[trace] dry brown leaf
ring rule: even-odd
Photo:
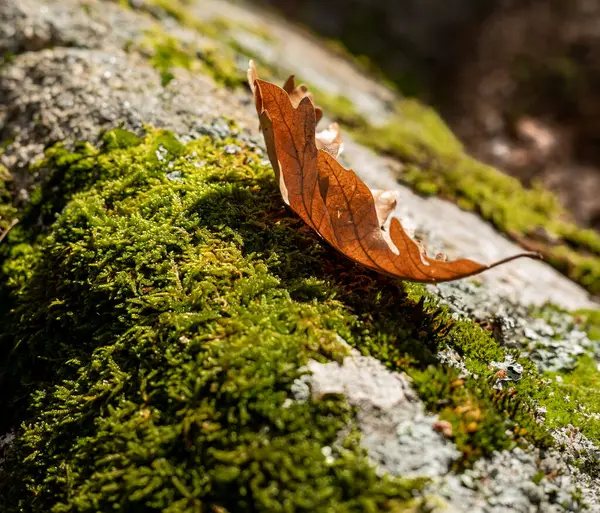
[[[285,202],[310,226],[331,245],[349,258],[371,269],[402,279],[423,282],[442,282],[474,275],[503,263],[522,257],[540,258],[537,253],[521,253],[486,266],[469,259],[447,261],[439,256],[434,259],[428,257],[422,245],[410,237],[396,217],[391,219],[388,232],[381,228],[396,204],[394,193],[380,192],[375,196],[353,171],[342,167],[335,158],[341,146],[341,138],[338,125],[331,125],[328,134],[316,134],[317,115],[310,92],[301,86],[296,87],[292,76],[283,88],[259,79],[251,60],[248,75],[267,148]]]

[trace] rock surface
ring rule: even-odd
[[[118,126],[140,133],[146,123],[173,130],[183,138],[207,133],[216,138],[225,138],[231,130],[223,118],[233,118],[244,130],[242,137],[252,141],[259,139],[254,108],[248,93],[223,89],[209,76],[174,68],[174,79],[163,87],[160,74],[142,54],[125,51],[126,43],[157,24],[151,17],[104,2],[6,0],[0,6],[0,50],[17,54],[0,68],[0,140],[9,140],[0,161],[11,170],[22,196],[45,177],[28,175],[27,166],[41,156],[45,147],[58,142],[69,144],[77,140],[97,140],[103,131]],[[440,432],[437,417],[426,412],[405,375],[392,373],[374,358],[353,354],[340,363],[310,363],[311,375],[295,384],[295,402],[332,394],[344,394],[358,410],[357,421],[364,447],[383,473],[433,478],[431,502],[440,501],[456,511],[507,512],[545,512],[578,511],[585,505],[600,512],[600,488],[598,483],[572,465],[575,452],[591,460],[598,458],[598,449],[582,435],[557,431],[555,435],[567,449],[544,454],[535,448],[500,451],[490,460],[481,460],[461,476],[450,470],[458,451]],[[533,353],[529,343],[536,342],[537,365],[542,371],[568,368],[579,354],[597,354],[598,348],[582,333],[572,329],[563,339],[555,339],[552,324],[541,320],[533,325],[527,307],[549,301],[568,309],[595,307],[585,291],[542,262],[522,260],[482,275],[479,287],[468,283],[442,285],[431,289],[459,315],[481,321],[491,318],[506,320],[505,343]],[[272,17],[268,23],[273,39],[265,40],[242,28],[265,22],[248,8],[213,0],[202,0],[193,5],[194,12],[208,23],[217,14],[241,23],[232,29],[232,36],[263,59],[272,61],[286,70],[300,70],[303,76],[331,94],[342,94],[354,100],[358,108],[380,123],[386,119],[386,103],[394,100],[394,94],[323,48],[322,44]],[[348,140],[344,160],[372,187],[398,190],[398,214],[424,236],[430,248],[447,252],[450,257],[467,256],[490,262],[521,250],[476,216],[440,199],[424,199],[395,183],[393,170],[398,164]],[[189,29],[165,22],[169,31],[189,38]],[[559,481],[546,478],[553,473],[560,476]],[[5,435],[1,443],[9,443],[12,435]],[[543,486],[532,483],[539,478]]]
[[[362,443],[382,469],[397,475],[439,477],[448,473],[452,463],[460,455],[451,443],[435,430],[437,417],[425,412],[422,404],[412,390],[406,376],[390,372],[376,359],[362,356],[355,350],[340,365],[334,362],[325,364],[312,362],[308,367],[312,374],[306,380],[314,397],[322,397],[328,394],[344,394],[352,405],[359,408],[357,422],[362,434]]]

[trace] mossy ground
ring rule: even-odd
[[[579,359],[576,369],[570,372],[562,373],[548,373],[548,377],[553,381],[551,386],[547,388],[544,394],[544,404],[548,405],[547,410],[547,422],[549,427],[562,427],[570,423],[581,427],[582,433],[596,442],[600,440],[600,418],[596,418],[600,410],[600,373],[598,369],[598,364],[591,356],[587,355]],[[564,399],[556,402],[552,400],[557,394]]]
[[[149,55],[151,64],[161,73],[162,84],[166,85],[174,78],[173,71],[176,67],[194,71],[201,71],[213,77],[217,83],[226,87],[236,87],[245,82],[245,73],[236,63],[236,53],[232,50],[226,53],[211,46],[196,46],[190,42],[184,43],[157,27],[146,34],[145,40],[138,49]],[[128,45],[128,50],[136,49],[136,45]]]
[[[292,233],[264,167],[249,155],[229,156],[206,140],[184,146],[169,134],[155,133],[142,142],[121,131],[108,134],[103,152],[81,144],[75,154],[55,147],[42,165],[53,169],[53,194],[42,188],[5,246],[2,272],[3,352],[10,355],[2,364],[3,395],[3,430],[22,420],[21,432],[5,463],[0,495],[4,511],[97,511],[119,507],[123,510],[214,511],[397,510],[420,485],[376,476],[353,436],[347,438],[331,463],[320,449],[335,444],[339,432],[352,420],[352,412],[341,396],[287,405],[292,384],[309,358],[341,357],[345,353],[334,334],[349,331],[347,315],[326,284],[305,273],[320,251],[305,235]],[[71,199],[49,232],[40,228]],[[283,217],[279,226],[263,216]]]
[[[232,88],[238,87],[245,83],[246,79],[245,67],[247,63],[247,57],[241,57],[233,41],[227,38],[230,23],[222,18],[216,18],[207,23],[200,21],[191,12],[184,1],[151,0],[136,7],[160,21],[165,15],[172,18],[186,27],[194,30],[206,40],[201,43],[197,41],[183,41],[166,31],[159,23],[145,34],[145,39],[140,43],[129,42],[126,46],[127,51],[136,50],[148,55],[151,63],[161,74],[163,85],[167,85],[174,77],[173,68],[181,68],[194,71],[200,71],[213,77],[218,84]],[[228,44],[211,45],[207,43],[210,39],[221,42],[225,40]],[[124,6],[130,6],[125,1]]]
[[[351,511],[403,510],[420,491],[421,482],[377,477],[362,451],[356,431],[349,434],[330,462],[320,449],[336,445],[341,429],[352,423],[354,413],[341,396],[290,404],[292,384],[308,359],[340,359],[345,353],[336,335],[395,369],[409,373],[425,405],[453,424],[453,438],[463,455],[457,470],[492,451],[528,441],[542,447],[552,443],[547,429],[573,424],[599,443],[598,423],[587,411],[598,411],[596,394],[577,394],[586,411],[564,392],[568,386],[597,387],[597,376],[585,358],[575,370],[550,383],[522,358],[526,376],[510,391],[493,391],[492,361],[503,361],[507,353],[489,332],[467,320],[456,320],[419,286],[397,283],[361,270],[326,247],[282,205],[270,171],[241,141],[214,142],[206,138],[184,145],[168,133],[154,131],[142,140],[122,130],[108,133],[100,150],[82,142],[74,151],[53,147],[40,165],[49,168],[51,179],[32,195],[32,204],[19,215],[21,223],[0,246],[0,348],[11,356],[0,365],[1,404],[6,415],[0,422],[2,430],[21,426],[4,462],[0,499],[7,511],[94,511],[117,507],[123,510],[216,511],[302,511],[306,510]],[[369,144],[397,155],[419,172],[412,182],[424,192],[448,194],[444,174],[458,157],[476,168],[434,113],[406,104],[399,130],[378,129],[364,138]],[[149,55],[167,83],[172,67],[216,67],[191,48],[161,32],[148,35]],[[370,128],[345,99],[323,97],[318,102],[360,133]],[[462,379],[458,370],[441,366],[435,354],[448,346],[458,351],[475,378]],[[555,210],[543,201],[525,197],[541,226]],[[570,240],[588,251],[596,239],[573,227]],[[537,425],[530,410],[537,405],[548,409],[546,425]],[[223,151],[228,142],[245,148],[234,156]],[[498,205],[492,194],[481,196],[491,203],[488,220]],[[457,176],[453,191],[467,187]],[[468,208],[480,209],[477,193]],[[16,211],[8,200],[2,202],[14,217]],[[479,171],[485,185],[488,171]]]
[[[327,247],[282,204],[270,169],[239,140],[213,141],[206,137],[183,145],[170,133],[153,130],[143,140],[121,130],[108,133],[100,150],[84,142],[71,152],[59,146],[49,149],[41,165],[50,171],[49,180],[34,196],[18,225],[0,247],[0,346],[4,355],[0,368],[2,431],[19,426],[17,437],[7,452],[0,481],[0,499],[5,511],[163,510],[174,511],[400,511],[421,490],[421,482],[378,477],[362,451],[355,431],[337,446],[340,431],[353,423],[354,413],[342,397],[332,396],[303,402],[293,401],[292,386],[308,359],[341,359],[346,353],[337,336],[395,369],[408,372],[427,407],[452,423],[453,439],[464,455],[457,469],[499,448],[508,448],[527,440],[541,447],[552,443],[544,427],[536,423],[529,407],[544,398],[545,383],[526,359],[524,378],[509,392],[492,391],[495,370],[488,363],[503,360],[506,352],[487,331],[467,320],[456,320],[418,285],[406,285],[362,270]],[[448,346],[458,351],[476,377],[462,379],[458,370],[441,366],[435,354]],[[553,419],[553,426],[575,421],[585,431],[587,418],[570,415],[578,406],[557,394],[549,399],[562,414]],[[237,155],[224,151],[231,142],[243,148]],[[335,446],[333,462],[321,450],[324,446]]]

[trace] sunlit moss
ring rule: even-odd
[[[0,496],[4,511],[95,511],[113,508],[180,511],[207,507],[272,511],[291,506],[298,511],[398,510],[421,489],[421,482],[378,477],[354,437],[339,441],[339,434],[352,420],[352,411],[341,396],[306,402],[294,401],[291,389],[308,359],[341,358],[347,351],[336,335],[349,333],[351,318],[326,282],[307,273],[322,251],[313,239],[290,227],[299,222],[284,215],[269,172],[249,151],[234,156],[204,139],[184,146],[168,133],[156,132],[140,142],[124,131],[109,132],[100,151],[82,143],[74,153],[55,146],[40,165],[52,168],[51,195],[41,188],[22,224],[2,249],[2,351],[11,355],[0,367],[4,429],[25,422],[4,464]],[[333,446],[333,461],[324,455],[323,446]],[[49,213],[62,211],[56,223]]]
[[[341,396],[303,402],[295,401],[291,389],[308,359],[339,359],[347,353],[338,336],[394,369],[407,371],[426,406],[453,425],[453,440],[464,455],[457,468],[526,439],[543,448],[552,441],[530,413],[529,403],[542,382],[530,362],[520,359],[527,371],[512,393],[492,390],[493,361],[502,361],[507,353],[487,331],[467,320],[457,320],[419,285],[403,285],[358,268],[327,247],[283,207],[270,170],[239,139],[216,143],[207,138],[184,144],[167,132],[156,131],[141,140],[123,130],[106,133],[102,149],[80,143],[73,152],[56,145],[40,164],[51,176],[0,250],[3,261],[0,277],[1,348],[8,357],[0,365],[3,416],[0,428],[23,426],[5,461],[0,497],[10,512],[26,506],[33,511],[99,510],[119,504],[134,508],[183,510],[197,504],[272,511],[288,500],[297,510],[327,508],[335,512],[367,507],[392,510],[420,493],[420,483],[377,477],[353,435],[336,451],[334,464],[321,453],[322,446],[335,446],[342,428],[353,422],[353,412]],[[454,348],[477,377],[463,378],[457,370],[441,365],[435,354],[445,348]],[[243,149],[237,154],[224,151],[231,142]],[[567,407],[559,396],[557,408]]]
[[[201,71],[213,77],[218,84],[233,88],[239,86],[243,83],[244,75],[236,64],[233,52],[218,51],[214,48],[209,46],[198,47],[191,42],[185,43],[161,30],[157,28],[146,33],[146,37],[139,47],[141,51],[149,55],[150,62],[161,74],[162,85],[166,85],[174,78],[173,69],[180,68],[194,71]],[[136,47],[129,44],[128,49],[131,50]]]
[[[579,321],[586,330],[592,339],[600,341],[600,310],[595,310],[587,309],[576,312],[576,316]]]
[[[146,44],[150,51],[151,55],[150,62],[161,74],[162,85],[167,85],[174,77],[172,72],[173,68],[194,69],[199,67],[193,49],[185,45],[175,38],[157,31],[148,34]]]
[[[561,373],[547,373],[552,382],[541,395],[541,402],[547,410],[546,417],[548,427],[561,427],[572,424],[578,427],[585,436],[594,441],[600,441],[600,419],[597,414],[600,410],[600,373],[598,369],[598,364],[591,356],[585,355],[580,358],[575,369],[569,372]]]

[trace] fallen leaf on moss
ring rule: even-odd
[[[442,282],[474,275],[503,263],[522,257],[539,258],[538,253],[521,253],[488,265],[465,259],[446,261],[442,254],[436,259],[430,258],[421,244],[410,237],[397,218],[392,218],[387,231],[382,228],[396,204],[394,194],[388,191],[379,191],[374,195],[352,170],[344,168],[336,159],[342,147],[339,126],[333,123],[326,131],[316,133],[316,125],[322,114],[314,105],[312,96],[305,86],[296,86],[293,76],[287,80],[283,88],[258,78],[254,64],[250,61],[248,79],[255,98],[256,107],[270,160],[275,172],[284,201],[310,226],[333,247],[351,259],[371,269],[401,279],[422,282]]]

